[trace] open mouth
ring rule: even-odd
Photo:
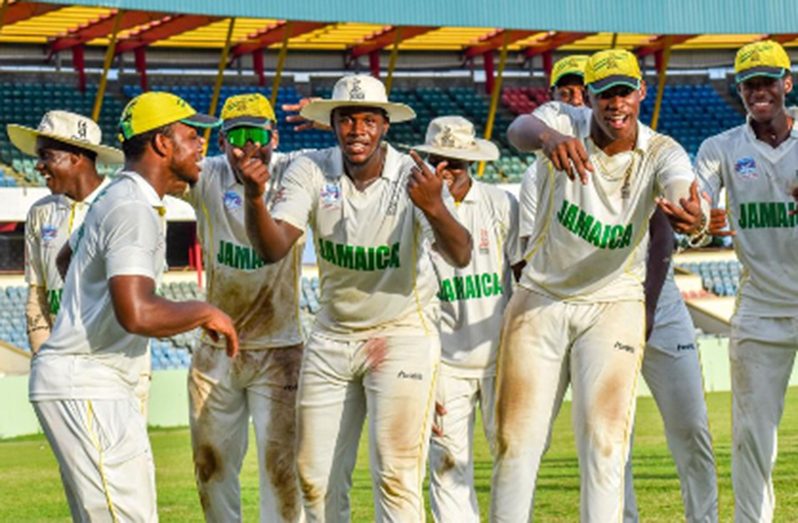
[[[605,120],[611,129],[621,129],[626,126],[629,119],[629,115],[612,115],[614,116],[609,116],[605,118]]]

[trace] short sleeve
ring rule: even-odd
[[[655,174],[659,191],[668,199],[675,202],[682,198],[689,198],[689,187],[696,177],[688,156],[684,149],[672,139],[661,134],[656,137],[662,140],[661,144],[652,143],[650,147],[659,147]]]
[[[592,116],[592,112],[589,108],[583,107],[576,107],[559,102],[549,102],[540,106],[533,111],[532,115],[536,117],[549,127],[562,134],[579,138],[583,138],[589,135],[590,120]]]
[[[137,200],[117,207],[106,216],[101,225],[102,241],[101,247],[105,258],[107,278],[125,275],[137,275],[157,279],[157,264],[163,260],[156,260],[160,244],[165,241],[157,214],[150,206]]]
[[[709,194],[711,198],[713,207],[718,207],[720,192],[723,185],[721,170],[722,160],[722,156],[715,139],[709,138],[703,142],[696,157],[696,171],[701,185],[701,189]]]
[[[25,224],[25,229],[24,233],[25,239],[25,281],[30,285],[35,285],[40,286],[45,284],[41,256],[40,234],[38,222],[34,214],[35,207],[32,207],[28,214]]]
[[[288,167],[283,177],[282,183],[272,201],[271,212],[273,219],[288,223],[301,231],[305,231],[310,219],[313,206],[314,188],[317,184],[314,181],[314,170],[318,168],[312,160],[305,158],[299,158]]]

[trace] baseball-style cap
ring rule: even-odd
[[[7,125],[7,131],[11,142],[22,152],[28,155],[37,156],[37,138],[44,137],[95,153],[98,162],[108,164],[116,164],[125,162],[122,151],[102,144],[102,133],[100,127],[91,119],[82,115],[66,111],[54,110],[45,114],[36,129],[14,124]]]
[[[443,157],[468,161],[493,161],[499,159],[499,150],[496,145],[488,140],[477,138],[473,124],[462,116],[443,116],[433,119],[428,126],[424,144],[413,147],[415,150]]]
[[[198,113],[188,102],[173,94],[165,92],[146,92],[132,99],[123,110],[119,123],[120,137],[121,143],[135,136],[172,123],[180,122],[190,126],[202,128],[213,128],[221,125],[221,120],[209,115]]]
[[[620,85],[627,86],[635,90],[640,88],[642,76],[637,59],[633,54],[628,51],[619,49],[611,49],[598,52],[590,56],[585,66],[585,83],[590,91],[596,95],[612,87]]]
[[[276,120],[275,112],[270,102],[262,94],[256,93],[251,93],[232,96],[226,100],[221,113],[223,131],[238,127],[244,126],[263,127]]]
[[[571,55],[557,61],[553,67],[550,80],[550,87],[556,87],[559,80],[568,75],[576,75],[580,77],[584,77],[585,71],[585,66],[588,60],[588,57],[584,55]]]
[[[773,40],[766,40],[751,43],[744,46],[737,52],[734,66],[736,84],[756,76],[764,76],[772,78],[781,78],[791,67],[791,61],[783,46]]]
[[[369,75],[351,75],[339,79],[334,86],[331,99],[315,100],[304,107],[299,113],[303,118],[326,125],[330,125],[330,116],[333,110],[340,107],[375,107],[384,110],[392,123],[406,121],[414,119],[416,115],[412,108],[404,104],[388,101],[384,85],[381,81]]]

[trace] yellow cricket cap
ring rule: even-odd
[[[588,57],[584,55],[570,55],[559,60],[553,65],[550,82],[550,87],[555,87],[561,78],[568,75],[576,75],[584,78],[585,66],[588,60]]]
[[[628,51],[619,49],[611,49],[600,51],[590,56],[585,66],[585,83],[590,91],[596,94],[618,85],[623,85],[635,89],[639,89],[642,76],[637,59],[633,54]]]
[[[199,113],[187,102],[176,95],[166,92],[158,92],[150,91],[131,99],[123,111],[119,122],[120,138],[122,142],[136,136],[163,126],[178,122],[194,127],[209,128],[217,127],[221,122],[218,118]]]
[[[739,83],[756,76],[764,76],[774,78],[781,78],[791,67],[790,58],[781,44],[771,40],[765,40],[751,43],[744,46],[737,52],[734,65],[735,73],[735,81]]]
[[[275,112],[271,104],[267,98],[261,94],[257,93],[248,93],[229,97],[225,102],[221,114],[223,130],[228,130],[236,127],[245,126],[250,126],[261,127],[276,120]]]

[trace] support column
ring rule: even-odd
[[[507,50],[509,41],[506,31],[504,34],[503,43],[500,54],[500,58],[498,72],[494,82],[492,82],[491,99],[489,113],[485,129],[485,140],[491,139],[500,96],[503,78],[503,73],[505,68],[507,56]],[[484,173],[486,163],[484,161],[479,163],[478,169],[477,173],[478,177],[482,177]],[[491,59],[491,70],[492,68],[492,57]],[[493,80],[493,76],[488,77]]]
[[[658,72],[658,83],[656,99],[650,126],[653,130],[657,130],[665,87],[667,69],[671,53],[672,38],[670,35],[665,37],[665,46],[662,51],[658,51],[655,55],[655,62]]]
[[[253,69],[258,79],[258,85],[262,87],[265,83],[264,57],[263,50],[257,49],[252,52]]]
[[[140,86],[142,91],[145,92],[149,91],[148,81],[146,59],[146,47],[139,47],[135,49],[134,54],[135,68],[139,77]]]
[[[94,103],[92,114],[92,118],[95,122],[99,121],[100,116],[107,83],[107,77],[115,54],[117,38],[120,24],[124,14],[124,10],[118,10],[115,17],[112,32],[105,56],[103,65],[103,69]]]
[[[369,53],[369,66],[370,72],[372,76],[378,79],[380,78],[380,50],[375,50],[370,52]]]
[[[216,114],[216,110],[218,103],[225,69],[227,63],[232,36],[235,25],[236,18],[232,17],[229,20],[228,29],[224,46],[221,53],[210,106],[207,113],[212,116]],[[207,128],[204,134],[204,145],[203,156],[207,151],[211,133],[211,129]]]
[[[494,87],[494,60],[493,53],[494,52],[490,51],[483,54],[483,66],[486,78],[485,87],[486,94],[492,94]]]
[[[83,44],[72,47],[72,57],[73,67],[77,74],[78,78],[78,89],[81,93],[85,93],[87,81],[85,70],[85,48]]]

